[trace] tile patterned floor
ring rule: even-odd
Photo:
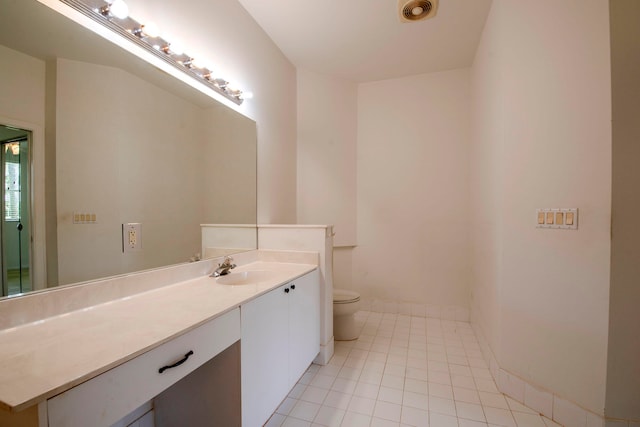
[[[267,423],[267,427],[343,426],[348,427],[398,427],[402,426],[427,427],[559,427],[556,423],[500,393],[482,356],[478,342],[469,323],[383,313],[359,312],[356,318],[362,325],[362,332],[358,340],[347,342],[336,342],[334,356],[327,366],[312,365],[303,376]]]

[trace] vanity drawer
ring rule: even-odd
[[[239,308],[231,311],[205,324],[123,364],[48,400],[48,415],[49,427],[78,426],[110,426],[178,381],[240,339],[240,321]],[[182,364],[159,373],[160,368],[171,365],[185,358],[186,354],[190,351],[194,352]]]

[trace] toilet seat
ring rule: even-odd
[[[360,301],[360,295],[356,292],[346,290],[338,289],[333,289],[333,304],[345,304],[352,303]]]

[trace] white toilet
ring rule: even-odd
[[[360,309],[360,295],[356,292],[340,289],[333,289],[333,321],[334,339],[339,341],[354,340],[358,338],[360,331],[355,321],[354,314]]]

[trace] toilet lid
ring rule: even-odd
[[[333,303],[347,303],[356,302],[360,300],[360,295],[356,292],[340,289],[333,289]]]

